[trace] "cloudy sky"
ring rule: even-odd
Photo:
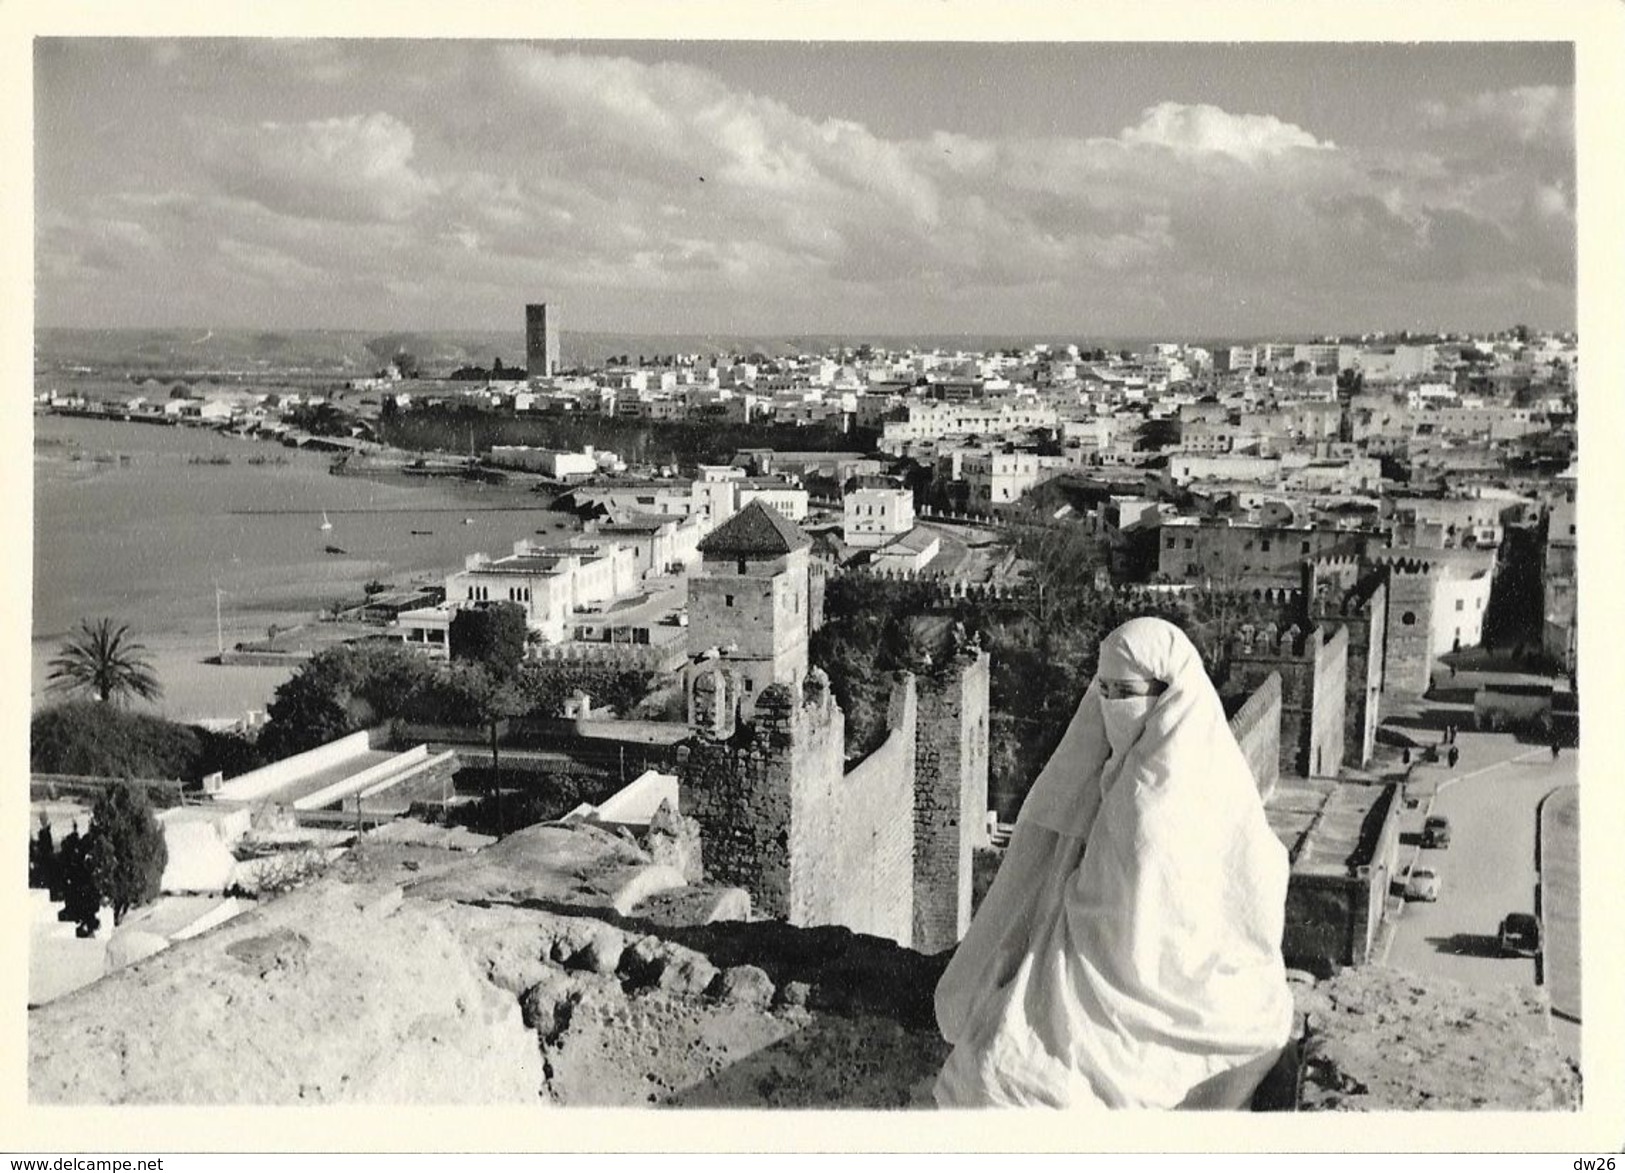
[[[1573,59],[1563,45],[1047,45],[46,39],[36,42],[36,312],[39,325],[518,329],[525,300],[563,301],[567,328],[608,331],[1067,333],[1080,336],[1204,335],[1575,324]]]

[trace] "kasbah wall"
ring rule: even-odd
[[[1345,763],[1359,767],[1367,765],[1374,754],[1383,683],[1388,597],[1385,570],[1376,570],[1360,576],[1360,564],[1351,557],[1342,559],[1323,559],[1305,564],[1303,597],[1306,601],[1308,623],[1328,627],[1340,624],[1348,630],[1347,701],[1344,718]]]
[[[788,829],[791,857],[791,886],[788,920],[797,925],[837,924],[908,945],[912,944],[914,825],[912,808],[918,707],[915,678],[901,674],[890,697],[887,739],[848,774],[843,771],[843,717],[828,687],[811,689],[801,709],[809,752],[795,755],[791,778],[791,821]]]
[[[900,673],[890,699],[887,740],[848,773],[843,766],[844,718],[821,671],[812,670],[799,697],[788,685],[770,686],[758,699],[753,720],[725,737],[699,734],[691,742],[679,775],[681,809],[700,824],[706,870],[713,881],[746,888],[760,914],[799,925],[838,924],[929,952],[950,948],[961,938],[970,920],[974,847],[985,838],[989,664],[988,653],[969,649],[923,677]]]
[[[929,954],[953,947],[968,931],[973,899],[972,887],[975,848],[984,844],[989,779],[988,724],[990,689],[990,656],[984,650],[955,655],[943,669],[920,676],[914,791],[913,948]]]
[[[1262,799],[1267,802],[1274,793],[1279,781],[1281,766],[1281,733],[1282,691],[1280,674],[1272,671],[1258,684],[1229,721],[1229,727],[1254,775]]]
[[[1398,787],[1388,786],[1363,815],[1360,834],[1365,862],[1350,873],[1294,866],[1288,891],[1282,950],[1287,964],[1323,976],[1339,967],[1364,965],[1369,959],[1383,919],[1390,883],[1397,874],[1399,849]],[[1325,817],[1334,817],[1339,795],[1333,794]]]
[[[1340,626],[1331,632],[1319,626],[1304,632],[1294,626],[1280,632],[1271,624],[1258,629],[1245,624],[1230,648],[1230,684],[1252,690],[1272,672],[1280,673],[1281,685],[1280,770],[1300,776],[1336,777],[1343,764],[1348,650],[1348,632]]]

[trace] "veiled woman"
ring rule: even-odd
[[[935,992],[938,1027],[954,1049],[933,1090],[939,1106],[951,1107],[1034,1105],[1113,1108],[1242,1108],[1291,1036],[1293,1008],[1280,951],[1288,870],[1286,852],[1266,823],[1260,794],[1194,646],[1179,629],[1162,620],[1139,617],[1117,628],[1102,642],[1097,673],[1056,751],[1023,806],[999,873]]]

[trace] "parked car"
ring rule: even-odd
[[[1429,816],[1424,823],[1421,840],[1421,845],[1426,848],[1448,848],[1451,838],[1451,827],[1449,819],[1444,816]]]
[[[1441,881],[1437,872],[1430,868],[1412,868],[1409,874],[1405,889],[1405,899],[1412,900],[1433,902],[1438,901]]]
[[[1503,955],[1536,957],[1541,948],[1541,932],[1539,920],[1532,913],[1509,913],[1501,922],[1498,933],[1499,948]]]

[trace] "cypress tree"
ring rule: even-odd
[[[162,831],[144,788],[126,779],[105,790],[94,805],[87,855],[98,892],[112,904],[115,925],[121,924],[128,909],[151,901],[159,895],[161,877],[169,859]]]

